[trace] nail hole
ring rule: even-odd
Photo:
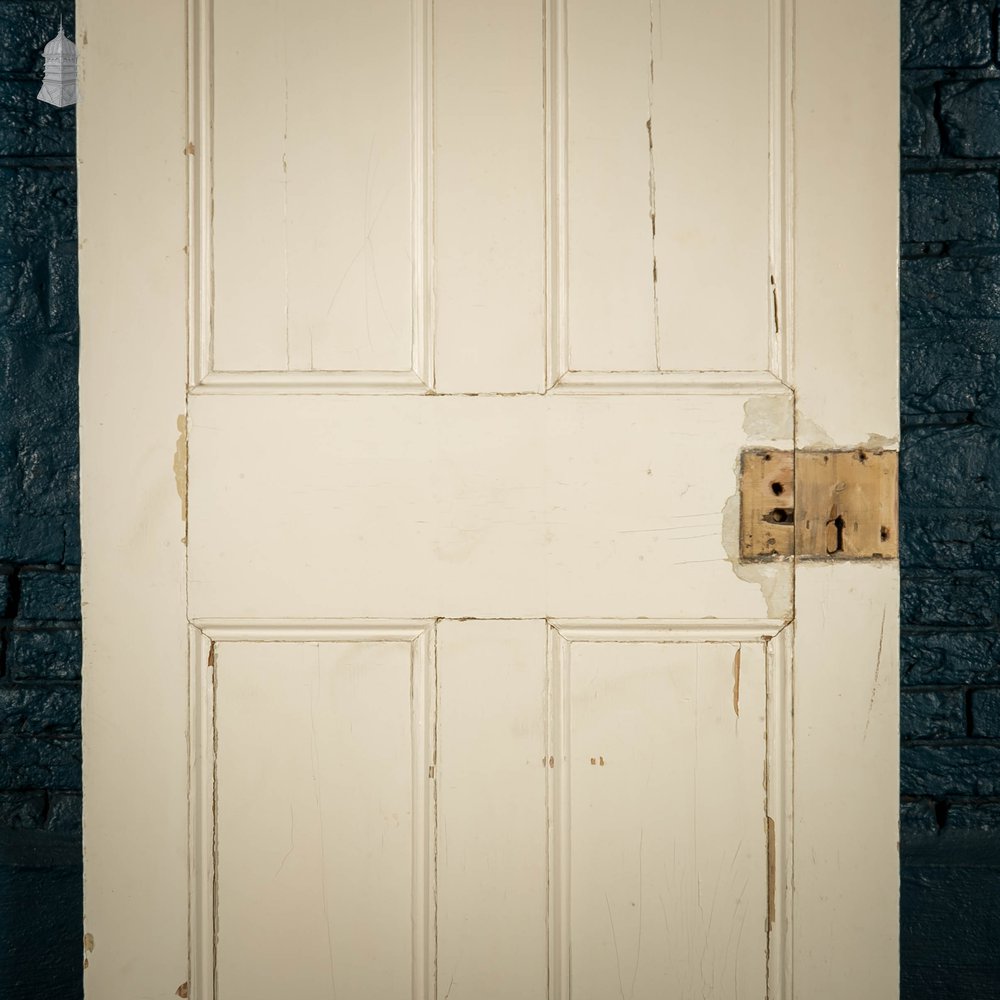
[[[888,527],[882,526],[880,532],[880,537],[883,542],[888,540],[890,533]]]
[[[777,524],[784,524],[791,523],[794,518],[794,513],[792,509],[774,508],[763,516],[763,520],[768,523]]]

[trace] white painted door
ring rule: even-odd
[[[738,471],[745,449],[895,447],[896,13],[885,5],[782,0],[562,0],[196,1],[151,7],[105,0],[80,9],[84,102],[80,110],[85,586],[85,798],[87,977],[89,998],[518,1000],[888,998],[896,994],[896,574],[894,564],[740,560]]]

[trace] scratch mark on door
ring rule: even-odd
[[[738,646],[733,661],[733,707],[735,715],[738,720],[740,712],[739,708],[740,688],[741,654],[741,646]]]
[[[866,741],[878,688],[885,633],[886,610],[883,609],[878,648],[874,675],[865,728],[863,736],[863,742]]]
[[[661,369],[661,337],[659,317],[658,283],[656,247],[656,182],[653,131],[654,86],[655,76],[655,49],[654,42],[656,23],[654,12],[654,0],[650,0],[649,11],[649,72],[647,92],[648,102],[648,116],[645,124],[647,132],[649,156],[649,211],[651,226],[652,256],[652,278],[655,356],[657,369]]]
[[[615,952],[620,995],[621,1000],[625,1000],[625,997],[621,972],[621,960],[610,902],[608,895],[605,892],[605,897],[612,937],[612,941]]]

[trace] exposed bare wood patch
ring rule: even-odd
[[[791,451],[762,450],[742,452],[741,468],[740,550],[742,559],[791,556],[794,552],[794,514],[795,500],[794,455]]]
[[[756,559],[794,555],[803,559],[891,559],[897,556],[898,501],[897,496],[898,452],[859,448],[846,451],[784,451],[762,450],[745,451],[742,456],[741,509],[741,559]]]
[[[805,559],[839,558],[854,559],[895,558],[898,552],[897,537],[898,509],[897,487],[898,453],[894,451],[872,451],[862,448],[849,451],[816,452],[801,451],[796,454],[797,509],[800,515],[796,518],[796,555]]]
[[[187,515],[188,511],[187,494],[188,467],[187,430],[186,414],[180,414],[177,418],[178,439],[176,444],[173,462],[173,469],[176,488],[181,504],[181,515],[185,528],[183,541],[186,545],[187,533]]]

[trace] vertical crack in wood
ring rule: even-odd
[[[649,13],[649,72],[647,96],[648,100],[648,115],[646,123],[649,157],[649,211],[651,226],[652,256],[652,279],[655,357],[657,370],[661,369],[661,342],[659,311],[657,264],[656,245],[656,189],[655,160],[653,134],[653,118],[655,71],[655,53],[654,42],[656,22],[654,7],[654,0],[650,0]]]

